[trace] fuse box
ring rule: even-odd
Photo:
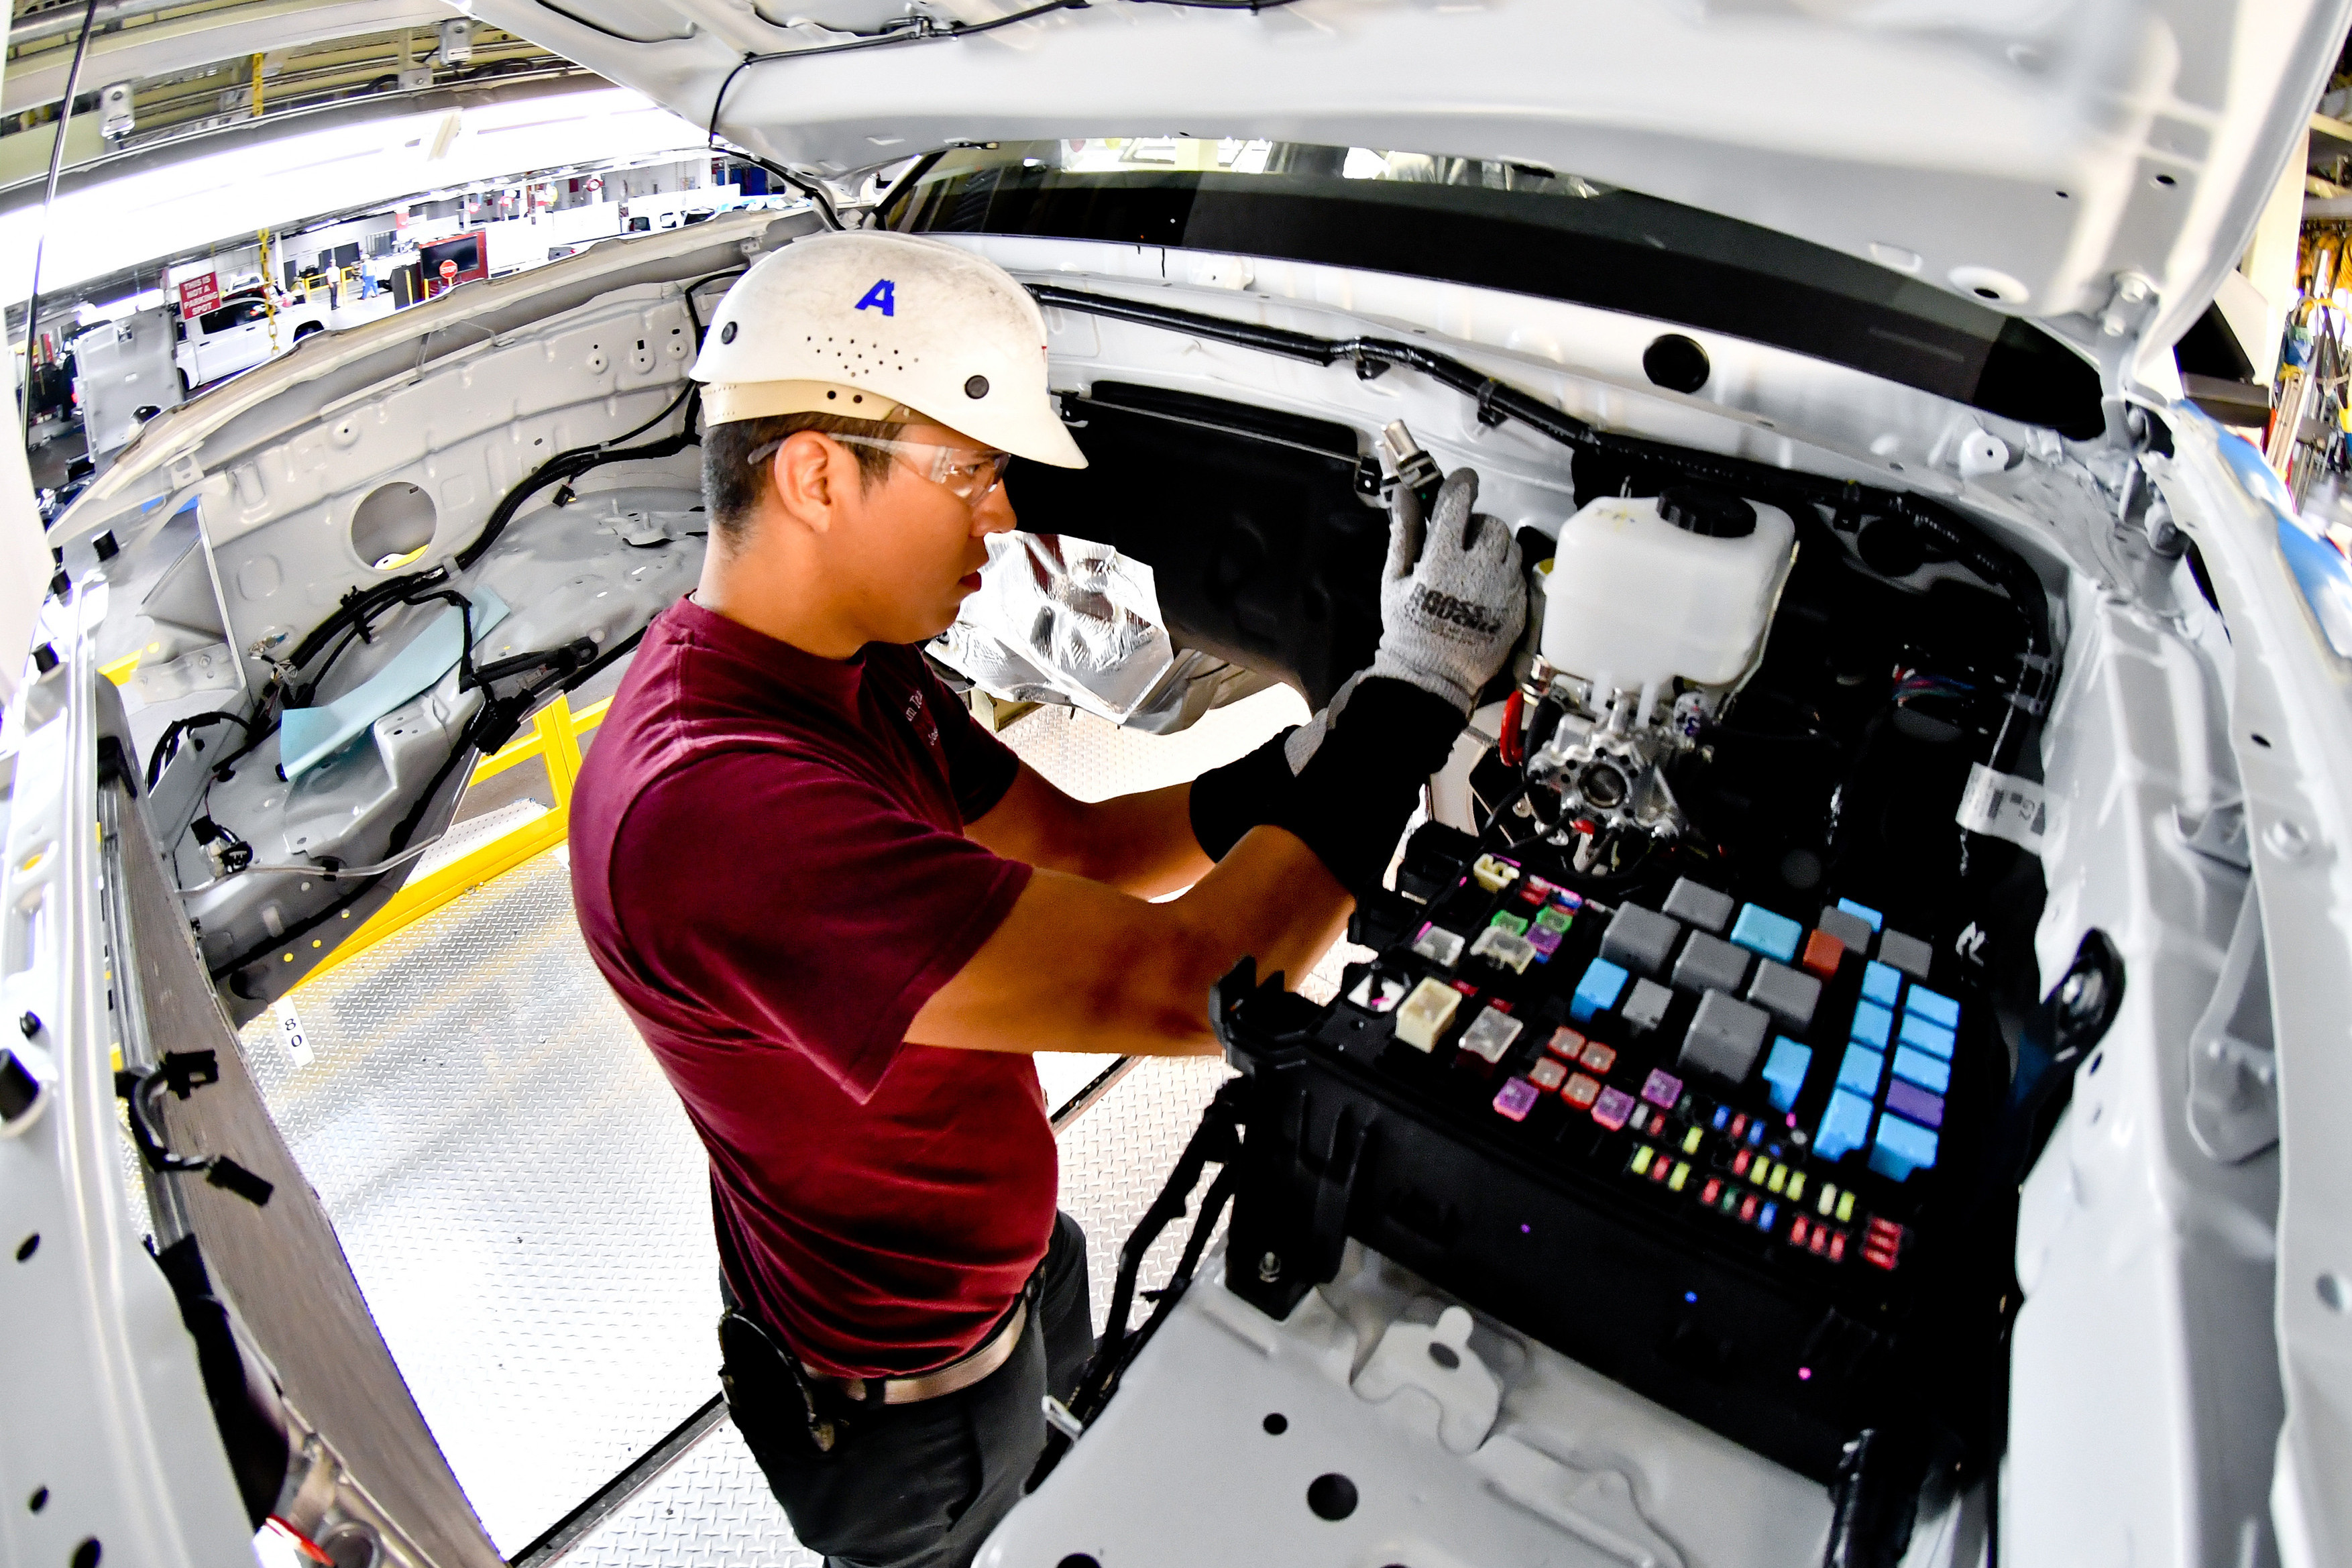
[[[1608,901],[1439,828],[1424,828],[1407,858],[1413,902],[1392,905],[1377,958],[1347,970],[1339,998],[1320,1009],[1276,986],[1220,988],[1217,1026],[1255,1098],[1233,1221],[1228,1288],[1278,1318],[1331,1272],[1350,1236],[1570,1356],[1801,1473],[1827,1482],[1848,1438],[1904,1415],[1914,1368],[1954,1350],[1942,1282],[1971,1261],[1947,1237],[1975,1196],[1971,1178],[2007,1079],[2005,1051],[1990,1015],[1935,968],[1931,945],[1858,904],[1768,909],[1689,877]]]

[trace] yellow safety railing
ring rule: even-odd
[[[477,764],[468,781],[475,784],[535,757],[543,761],[555,799],[552,809],[497,837],[457,860],[404,886],[394,899],[321,959],[304,979],[316,978],[473,889],[564,841],[567,835],[569,805],[582,759],[578,737],[602,721],[609,706],[609,698],[575,713],[561,695],[535,716],[531,731]],[[291,963],[299,952],[289,947],[281,956]],[[323,947],[325,937],[308,939],[311,947]]]

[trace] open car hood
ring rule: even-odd
[[[765,161],[835,175],[961,142],[1148,135],[1275,139],[1523,162],[1699,207],[1843,251],[2041,323],[2097,361],[2111,391],[2170,387],[2169,346],[2196,321],[2244,250],[2336,55],[2348,0],[2237,4],[2210,0],[1492,0],[1463,7],[1393,0],[1299,0],[1262,10],[1126,0],[1076,0],[1022,20],[997,0],[831,0],[817,20],[769,0],[474,0],[472,12],[636,89]]]

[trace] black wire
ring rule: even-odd
[[[50,216],[61,174],[68,130],[99,0],[88,0],[58,112],[42,204],[26,309],[26,372],[20,411],[20,444],[29,445],[32,404],[30,374],[33,346],[36,341],[41,271]]]

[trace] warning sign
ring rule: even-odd
[[[208,272],[178,284],[179,302],[183,319],[188,319],[206,313],[217,308],[220,301],[220,292],[216,272]]]

